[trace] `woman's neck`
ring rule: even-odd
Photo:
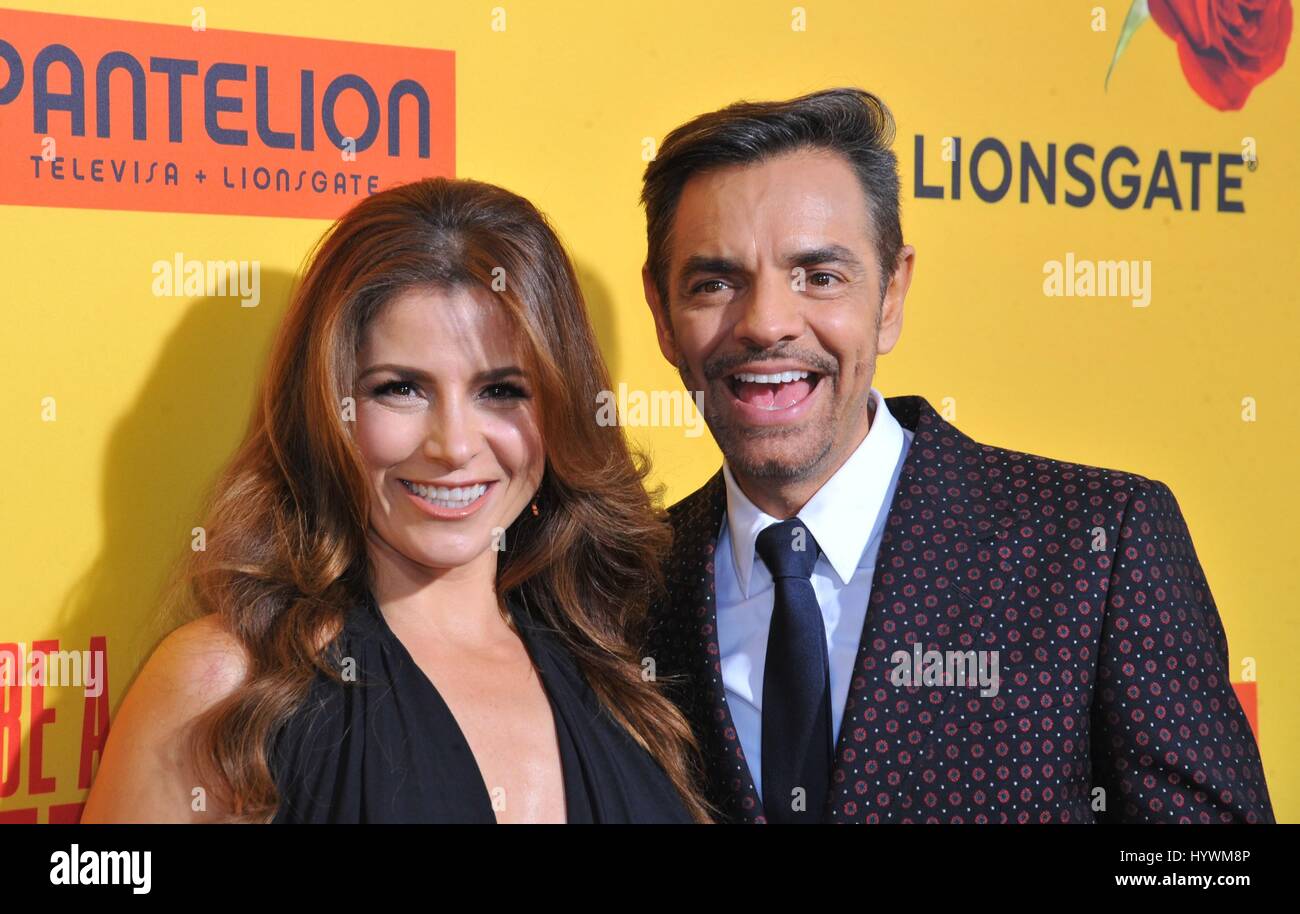
[[[408,625],[450,644],[483,645],[498,641],[507,631],[495,586],[497,553],[490,549],[466,564],[451,568],[432,568],[414,562],[391,547],[371,531],[368,539],[371,573],[371,590],[376,602],[390,622]]]

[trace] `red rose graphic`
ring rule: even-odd
[[[1292,30],[1292,8],[1290,0],[1149,0],[1149,14],[1165,33],[1176,41],[1182,69],[1190,85],[1208,103],[1220,111],[1241,109],[1252,89],[1283,65]]]

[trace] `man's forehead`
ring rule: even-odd
[[[754,164],[719,168],[693,175],[684,187],[673,222],[673,260],[679,263],[692,255],[738,256],[758,248],[767,252],[784,253],[836,244],[859,249],[870,244],[870,223],[867,200],[856,175],[845,158],[835,153],[806,151],[788,154]]]

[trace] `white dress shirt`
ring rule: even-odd
[[[822,549],[810,579],[826,626],[834,740],[838,737],[866,615],[879,547],[895,487],[913,436],[890,413],[882,395],[873,387],[869,392],[876,407],[868,434],[835,474],[825,482],[797,514]],[[757,508],[743,492],[724,461],[727,505],[715,552],[717,631],[726,699],[759,796],[761,796],[761,735],[763,680],[769,628],[776,598],[771,574],[754,550],[759,532],[780,521]]]

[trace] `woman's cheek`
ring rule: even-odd
[[[535,483],[540,480],[545,460],[545,456],[536,415],[530,408],[501,418],[488,429],[486,436],[492,444],[492,449],[500,466],[514,478]]]
[[[364,401],[358,405],[356,435],[357,445],[368,465],[377,468],[385,468],[402,462],[418,449],[421,438],[419,414],[404,415],[388,410],[370,401]]]

